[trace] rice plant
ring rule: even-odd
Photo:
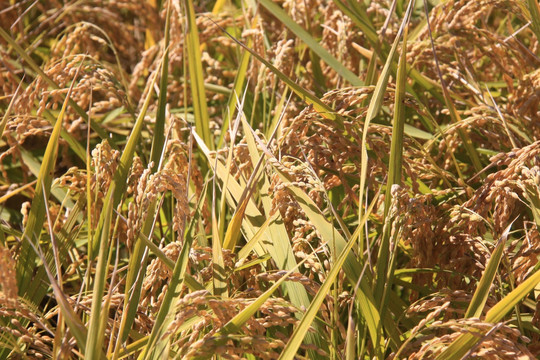
[[[536,0],[216,0],[102,0],[28,1],[0,0],[0,359],[445,359],[536,359],[540,354],[540,7]]]

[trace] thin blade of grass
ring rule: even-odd
[[[352,360],[356,359],[356,340],[357,336],[356,323],[351,315],[350,317],[349,315],[346,338],[345,360]]]
[[[156,211],[160,209],[156,206],[156,199],[149,206],[147,217],[136,240],[134,250],[129,262],[126,283],[125,298],[127,299],[124,303],[123,315],[120,322],[119,329],[120,337],[116,344],[113,359],[117,357],[120,349],[120,345],[126,341],[134,322],[139,305],[144,277],[148,258],[145,254],[147,248],[168,267],[172,270],[175,264],[167,257],[163,251],[148,238],[153,231],[157,218],[155,217]]]
[[[249,197],[246,197],[237,207],[235,212],[232,218],[229,223],[225,236],[223,247],[224,249],[233,250],[236,246],[238,240],[240,236],[240,231],[243,220],[245,213],[246,208],[249,202]]]
[[[403,143],[405,119],[405,104],[404,104],[407,75],[406,71],[407,57],[407,38],[408,32],[406,27],[403,35],[402,50],[399,62],[395,95],[393,123],[389,167],[385,196],[384,213],[384,222],[382,238],[377,259],[377,281],[375,293],[376,300],[380,295],[379,311],[384,318],[387,306],[388,295],[392,290],[393,273],[395,265],[395,251],[399,248],[394,246],[394,251],[390,255],[391,249],[390,241],[392,237],[392,223],[394,220],[389,215],[390,206],[392,201],[392,186],[401,184],[402,172]]]
[[[216,192],[217,182],[217,177],[214,176],[212,182],[212,207],[211,211],[212,215],[212,230],[211,234],[212,238],[212,262],[213,274],[212,278],[213,290],[213,295],[224,298],[228,298],[225,268],[222,241],[220,235],[218,221],[216,215],[216,200],[217,196]],[[237,226],[234,222],[232,226]],[[218,161],[217,156],[215,161]]]
[[[533,31],[536,36],[537,40],[540,41],[540,6],[538,2],[538,0],[528,0],[527,2],[531,18],[532,26]]]
[[[29,151],[24,149],[20,149],[20,154],[25,164],[33,175],[38,178],[41,168],[43,162]],[[66,190],[56,186],[52,186],[50,190],[50,194],[60,202],[64,202],[65,201],[70,208],[74,205],[72,200],[67,197],[67,192]],[[35,183],[37,184],[37,178]]]
[[[87,345],[85,353],[85,358],[90,359],[96,358],[103,348],[103,342],[105,333],[102,329],[102,322],[108,318],[108,309],[102,310],[103,296],[108,275],[109,255],[109,240],[112,217],[112,207],[109,206],[104,209],[104,218],[103,229],[101,233],[100,245],[97,265],[94,280],[94,284],[92,292],[92,302],[87,337],[86,341]]]
[[[504,231],[499,240],[496,247],[491,256],[487,264],[476,290],[464,316],[465,318],[474,317],[480,317],[489,294],[490,289],[498,269],[503,253],[503,252],[508,235],[513,222]]]
[[[246,243],[238,253],[238,261],[241,261],[246,258],[249,254],[262,238],[267,229],[269,224],[273,221],[276,221],[278,217],[277,213],[272,216],[267,218],[263,224],[259,229],[255,235]]]
[[[0,123],[0,140],[3,136],[3,134],[8,120],[12,110],[13,105],[19,94],[23,80],[21,80],[14,94],[13,94],[9,104]]]
[[[221,27],[219,28],[226,34],[236,43],[248,52],[277,76],[281,80],[289,86],[293,92],[297,94],[302,100],[311,105],[322,116],[327,119],[341,121],[333,109],[324,103],[309,91],[297,84],[286,75],[261,56],[256,52],[238,40]]]
[[[356,237],[351,237],[348,243],[342,251],[333,265],[332,263],[332,268],[327,277],[315,296],[303,317],[291,336],[287,344],[281,353],[279,359],[282,360],[292,360],[295,356],[316,316],[319,309],[323,302],[329,294],[330,289],[346,261],[350,252],[355,244],[358,236],[360,232],[356,232]],[[368,214],[367,212],[358,227],[360,229],[366,224]]]
[[[146,219],[142,227],[141,233],[137,238],[131,258],[128,267],[128,274],[126,280],[126,288],[125,299],[130,299],[125,301],[123,315],[120,323],[119,330],[120,338],[115,347],[115,353],[113,359],[117,356],[121,343],[125,342],[135,319],[141,293],[141,289],[146,267],[146,262],[143,256],[145,249],[148,245],[141,240],[141,238],[151,238],[150,233],[153,228],[157,200],[154,200],[149,206]],[[167,2],[167,7],[166,20],[164,34],[164,51],[160,79],[158,105],[150,155],[150,160],[154,163],[152,169],[152,173],[157,172],[162,162],[162,158],[165,141],[165,127],[167,99],[167,93],[169,54],[171,7],[171,2]]]
[[[31,188],[36,185],[37,180],[35,180],[31,182],[18,188],[11,191],[2,196],[0,196],[0,204],[4,203],[5,202],[11,198]]]
[[[168,345],[168,341],[169,337],[165,335],[168,325],[174,317],[175,306],[183,284],[189,259],[189,254],[194,238],[186,237],[173,271],[166,293],[152,329],[148,342],[143,351],[140,355],[138,359],[162,359],[164,352]]]
[[[427,23],[428,32],[438,75],[440,80],[445,103],[450,114],[452,121],[457,124],[461,122],[461,118],[453,102],[443,77],[439,64],[434,42],[429,19],[427,0],[424,0],[424,7]],[[473,145],[471,140],[467,133],[458,128],[458,133],[477,173],[481,172],[483,168],[478,152]],[[484,173],[480,176],[484,177]]]
[[[303,264],[308,258],[308,256],[293,268],[288,271],[266,291],[223,326],[223,328],[214,335],[215,342],[218,344],[225,343],[228,339],[228,335],[231,334],[238,333],[243,325],[253,316],[278,288],[287,280],[289,276],[297,270],[299,266]],[[209,354],[203,356],[195,357],[195,359],[200,360],[208,359],[213,355]]]
[[[374,49],[367,73],[366,85],[372,85],[373,75],[377,58],[383,59],[388,57],[389,45],[384,41],[380,41],[376,31],[364,5],[360,2],[354,0],[350,0],[346,3],[340,0],[334,0],[335,5],[354,22],[363,32]],[[429,92],[433,96],[440,101],[444,102],[443,96],[439,93],[440,87],[439,85],[408,64],[407,65],[407,72],[414,81]],[[407,91],[414,94],[411,88],[407,84]],[[418,26],[414,31],[417,32],[421,30],[422,26]]]
[[[386,90],[394,57],[405,27],[409,21],[413,6],[415,0],[410,0],[408,6],[407,11],[385,63],[384,67],[377,82],[373,95],[370,101],[365,120],[362,137],[362,150],[359,199],[362,204],[366,185],[368,164],[367,137],[371,121],[375,118],[380,111]],[[374,293],[374,297],[378,304],[381,304],[384,287],[384,281],[386,277],[388,254],[388,244],[381,244],[379,254],[387,257],[384,259],[378,259],[377,274]],[[362,205],[359,208],[359,219],[362,219],[363,210]]]
[[[211,135],[209,125],[209,119],[205,89],[201,55],[199,38],[193,2],[190,0],[184,0],[187,22],[187,32],[186,43],[188,55],[188,65],[190,77],[190,86],[193,99],[193,107],[195,119],[196,130],[211,150],[215,148]]]
[[[233,89],[229,98],[226,110],[226,115],[222,126],[223,130],[228,128],[238,104],[239,96],[242,92],[247,75],[250,57],[250,52],[244,50],[242,55],[235,79]],[[224,139],[227,132],[222,130],[218,142],[218,148],[220,148],[223,144]],[[251,29],[255,29],[258,25],[258,21],[259,17],[255,16],[252,22]],[[253,43],[253,39],[249,38],[247,44],[248,47],[251,47]]]
[[[268,254],[263,256],[242,264],[243,265],[237,266],[235,267],[234,272],[237,272],[246,269],[250,268],[256,265],[265,263],[272,258],[269,254]]]
[[[82,62],[77,70],[68,92],[49,139],[41,165],[36,184],[34,199],[33,199],[26,226],[24,230],[19,258],[17,265],[17,282],[19,290],[19,295],[22,297],[30,296],[30,300],[41,300],[35,299],[31,295],[32,280],[35,264],[36,256],[32,249],[32,245],[39,242],[39,240],[46,214],[45,203],[49,198],[58,151],[59,140],[64,116],[72,93],[73,88],[82,65]],[[42,270],[37,270],[41,272],[35,279],[39,279],[45,275]]]
[[[540,271],[537,271],[523,282],[488,311],[484,321],[490,323],[495,323],[499,322],[521,301],[526,298],[529,293],[534,290],[536,286],[540,283]],[[467,333],[460,336],[440,354],[437,356],[436,360],[460,360],[479,340],[480,337]]]
[[[365,83],[358,78],[359,77],[341,63],[325,49],[305,30],[292,19],[288,15],[286,12],[273,2],[269,0],[259,0],[259,3],[263,6],[286,26],[312,50],[316,54],[341,76],[353,86],[361,86]]]
[[[147,345],[144,350],[137,359],[161,359],[168,353],[170,337],[165,334],[169,324],[173,320],[176,309],[175,306],[179,299],[179,295],[185,282],[185,278],[189,260],[189,255],[193,242],[194,238],[189,236],[189,232],[183,231],[184,242],[177,260],[175,264],[167,290],[153,326]],[[190,182],[192,164],[190,159],[188,163],[189,169],[187,176],[187,184]],[[189,148],[193,149],[192,138],[197,136],[195,132],[190,132]],[[191,151],[187,158],[192,159]]]
[[[249,199],[255,187],[251,187],[248,194],[248,189],[246,189],[246,196],[241,197],[240,202],[236,208],[232,218],[226,231],[224,237],[223,247],[226,249],[233,250],[240,236],[240,229],[242,224],[242,220],[245,214],[246,207],[249,202]],[[245,98],[245,92],[242,101],[238,105],[238,114],[231,130],[230,139],[230,144],[226,164],[227,174],[223,182],[222,188],[227,190],[233,159],[233,151],[236,139],[243,114],[243,106]],[[223,191],[220,200],[221,203],[219,225],[219,234],[223,233],[226,220],[226,197],[227,191]]]
[[[347,241],[334,228],[322,214],[315,203],[300,189],[293,186],[288,186],[287,188],[298,202],[302,209],[320,234],[322,238],[330,247],[331,253],[340,254],[347,245]],[[357,294],[358,305],[366,323],[373,343],[384,344],[384,339],[380,325],[382,321],[372,293],[371,286],[372,281],[368,278],[369,272],[365,277],[360,278],[360,288]],[[342,267],[351,285],[354,287],[359,280],[362,266],[355,256],[350,253],[346,261]],[[283,181],[287,183],[291,182],[287,175],[281,172],[278,167],[274,169],[279,174]],[[390,341],[396,345],[400,343],[399,338],[395,333],[390,333]],[[356,233],[351,236],[355,238],[360,235],[360,231],[357,227]],[[366,213],[370,212],[376,201],[372,201],[370,208]],[[377,350],[380,356],[383,350],[380,346]]]
[[[356,24],[362,31],[373,46],[375,46],[378,42],[378,36],[376,31],[373,25],[368,16],[363,16],[364,14],[367,15],[363,9],[358,9],[354,6],[357,1],[351,1],[352,6],[349,8],[346,3],[340,0],[333,0],[334,4]]]
[[[163,61],[162,59],[160,82],[159,87],[160,90],[158,100],[158,105],[156,113],[156,118],[155,122],[154,133],[150,155],[150,159],[154,164],[153,169],[152,167],[153,172],[157,171],[161,158],[165,140],[165,119],[167,100],[167,87],[168,79],[169,57],[170,28],[171,6],[169,1],[167,7],[165,30],[164,47]]]
[[[538,186],[529,185],[525,185],[524,197],[526,198],[529,204],[529,208],[532,212],[535,223],[538,229],[540,229],[540,203],[539,190]]]
[[[390,155],[389,168],[386,191],[385,204],[385,209],[384,214],[387,216],[391,201],[390,193],[393,185],[401,183],[402,166],[403,158],[403,143],[405,124],[405,106],[403,102],[405,98],[405,86],[407,78],[406,68],[407,60],[406,56],[407,42],[407,29],[405,29],[403,37],[401,57],[399,61],[396,88],[395,92],[394,111]]]
[[[85,351],[87,344],[86,342],[87,330],[67,299],[63,291],[57,282],[54,276],[48,266],[45,257],[35,245],[31,243],[33,249],[39,256],[42,260],[44,267],[46,273],[52,288],[54,295],[64,319],[70,331],[73,335],[78,345],[82,351]],[[95,359],[104,359],[105,355],[102,351]]]
[[[268,229],[270,244],[265,246],[272,256],[280,269],[288,270],[296,266],[296,261],[287,230],[282,221],[269,223]],[[245,136],[252,162],[259,165],[263,163],[264,156],[261,156],[257,147],[257,141],[265,153],[271,155],[269,151],[264,145],[256,136],[254,131],[247,122],[246,118],[242,117]],[[294,305],[308,307],[310,302],[305,288],[299,284],[293,283],[284,285],[288,288],[291,301]],[[270,182],[266,173],[262,172],[262,176],[259,194],[266,215],[272,214],[272,200],[270,196]],[[316,331],[317,332],[308,334],[308,342],[324,349],[326,346],[320,336],[320,332]],[[319,359],[320,355],[313,351],[309,351],[310,358],[315,359]]]

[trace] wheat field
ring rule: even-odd
[[[0,0],[0,359],[416,359],[534,359],[540,357],[540,8],[538,0],[140,0]]]

